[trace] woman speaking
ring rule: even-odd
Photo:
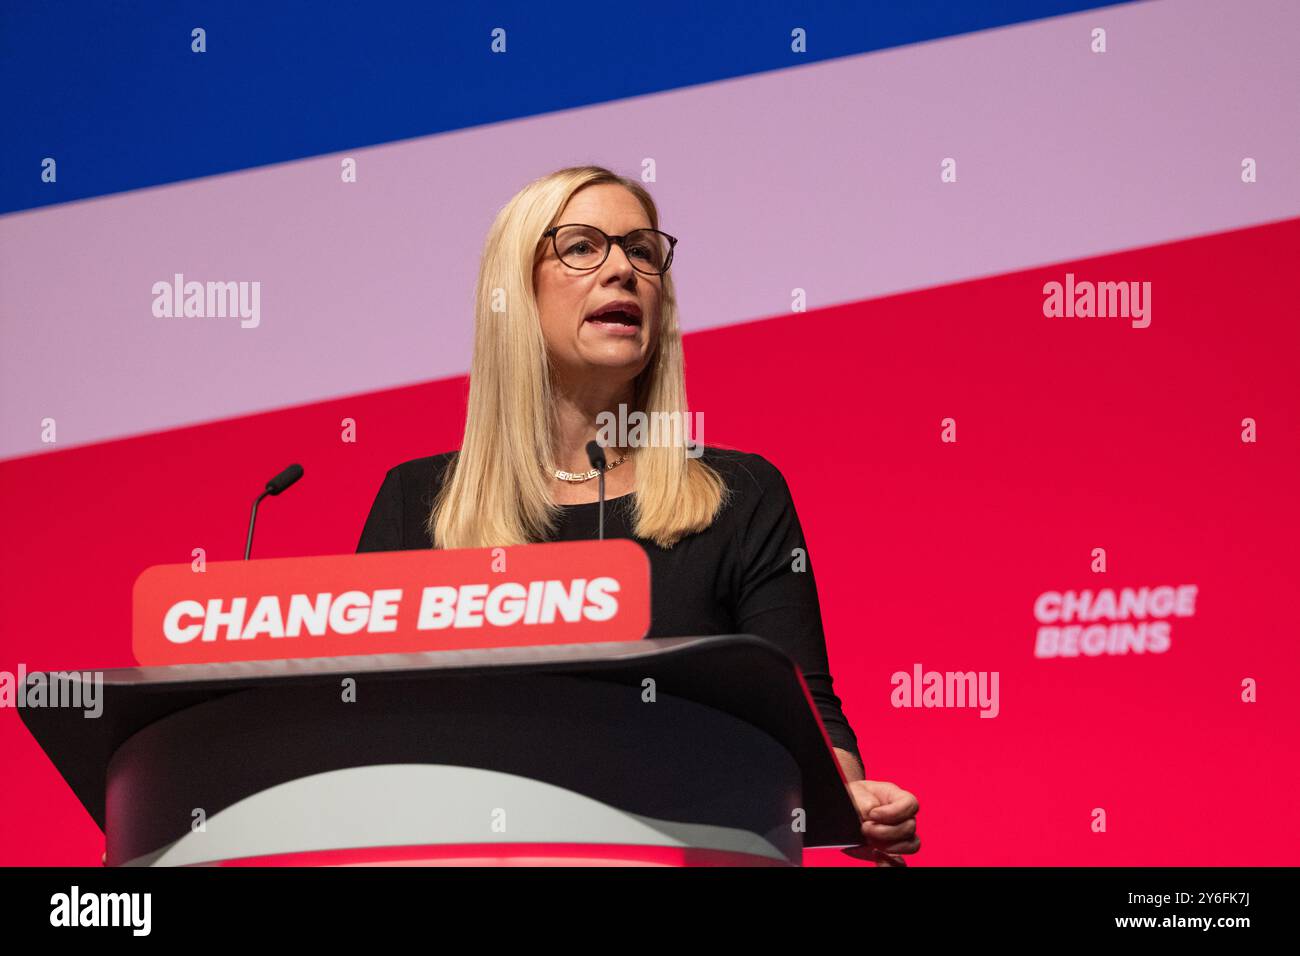
[[[684,423],[687,414],[683,352],[670,268],[677,239],[659,229],[657,206],[643,186],[599,166],[561,169],[528,185],[504,206],[489,231],[480,266],[467,417],[461,450],[404,462],[388,471],[364,527],[357,551],[493,547],[535,542],[589,539],[597,537],[597,485],[586,447],[609,421],[637,411]],[[862,818],[863,852],[882,865],[902,865],[901,855],[918,851],[915,797],[891,783],[865,780],[856,739],[833,690],[812,568],[793,571],[795,549],[804,548],[801,527],[784,477],[758,454],[628,439],[629,447],[606,447],[606,536],[632,538],[644,547],[651,564],[652,611],[649,638],[744,633],[762,637],[782,649],[801,669]]]

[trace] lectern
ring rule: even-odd
[[[211,564],[199,574],[186,565],[151,567],[136,580],[133,642],[139,667],[88,674],[61,671],[62,679],[101,681],[96,717],[68,707],[20,709],[23,721],[105,834],[110,866],[417,864],[547,864],[798,865],[803,847],[858,844],[860,819],[798,668],[776,646],[752,635],[642,639],[649,622],[648,562],[641,548],[624,541],[540,544],[505,549],[367,554]]]
[[[103,672],[103,715],[92,720],[71,709],[24,709],[22,719],[106,835],[108,865],[541,864],[798,865],[803,847],[857,844],[859,820],[798,671],[785,655],[758,637],[736,636],[138,668]]]

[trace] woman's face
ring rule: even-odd
[[[557,372],[568,382],[631,381],[646,365],[653,352],[659,331],[662,278],[635,271],[621,246],[613,244],[602,266],[584,272],[569,267],[557,258],[554,243],[548,238],[543,256],[534,269],[534,283],[544,339]],[[572,196],[562,212],[557,224],[580,223],[597,227],[608,235],[621,236],[640,228],[651,228],[650,220],[634,195],[618,184],[600,184],[584,187]],[[637,322],[629,324],[590,318],[599,310],[620,301]]]

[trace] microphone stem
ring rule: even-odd
[[[250,560],[252,540],[253,542],[254,527],[257,514],[258,506],[260,502],[268,493],[264,492],[256,498],[253,504],[250,518],[250,522],[246,544],[244,560]]]
[[[605,499],[605,474],[603,469],[598,476],[598,495],[599,499],[598,516],[598,540],[603,541],[604,534],[603,525],[603,515]]]

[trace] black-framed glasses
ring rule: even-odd
[[[551,238],[557,256],[565,265],[577,270],[591,270],[603,266],[614,243],[621,246],[630,263],[636,271],[649,275],[662,275],[669,269],[678,239],[656,229],[639,229],[622,236],[611,236],[596,227],[584,224],[564,224],[547,229],[542,238]]]

